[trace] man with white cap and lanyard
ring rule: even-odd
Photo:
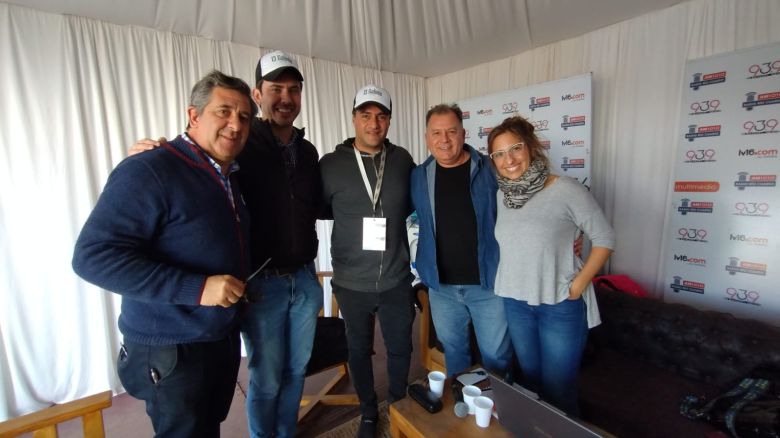
[[[393,144],[386,139],[392,112],[392,102],[388,91],[371,84],[359,90],[354,100],[352,114],[355,136],[346,140],[320,160],[326,211],[334,221],[331,250],[334,275],[331,283],[346,324],[351,378],[359,399],[362,417],[358,437],[375,437],[378,415],[377,398],[374,388],[372,361],[375,319],[378,317],[387,352],[388,403],[405,397],[412,350],[412,326],[414,315],[406,224],[405,220],[412,211],[409,187],[410,174],[415,164],[406,150]]]
[[[265,266],[247,285],[248,306],[241,329],[247,351],[250,382],[246,403],[250,435],[254,437],[294,437],[307,364],[311,354],[316,325],[316,318],[323,301],[322,289],[317,279],[313,261],[317,255],[318,245],[315,223],[321,209],[322,189],[316,148],[304,138],[304,130],[292,126],[300,112],[303,77],[295,61],[289,54],[274,50],[259,59],[256,70],[256,85],[251,95],[261,108],[263,117],[253,120],[246,146],[237,159],[241,169],[238,177],[250,216],[250,246],[253,270]],[[134,153],[157,146],[158,142],[146,139],[140,141],[130,150]]]

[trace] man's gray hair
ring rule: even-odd
[[[212,70],[195,84],[192,89],[189,105],[195,108],[198,115],[202,114],[203,110],[209,102],[214,88],[218,87],[237,91],[246,97],[250,103],[251,109],[251,113],[253,117],[257,114],[257,106],[252,98],[250,87],[240,78],[229,76],[217,70]]]
[[[434,115],[454,114],[462,126],[463,117],[463,113],[459,106],[455,103],[451,104],[446,104],[442,103],[434,106],[430,108],[426,114],[426,127],[431,117]]]

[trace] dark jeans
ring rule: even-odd
[[[378,315],[381,330],[387,352],[387,371],[389,383],[388,403],[391,403],[405,397],[412,350],[412,324],[414,319],[413,294],[411,284],[404,284],[380,293],[354,291],[332,284],[340,308],[346,324],[346,331],[349,354],[348,362],[352,381],[360,402],[362,415],[373,418],[378,417],[377,398],[374,388],[372,361],[375,319]]]
[[[234,393],[240,359],[240,338],[237,330],[227,338],[220,341],[159,346],[154,346],[125,342],[118,359],[118,374],[123,385],[129,394],[146,402],[146,410],[152,422],[157,437],[218,437],[220,433],[220,424],[228,414]]]

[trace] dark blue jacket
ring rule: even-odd
[[[221,340],[237,325],[241,305],[234,305],[229,308],[199,306],[207,276],[229,274],[241,279],[247,278],[249,267],[248,237],[249,218],[237,185],[236,178],[231,178],[236,206],[232,206],[215,170],[201,151],[180,138],[151,151],[129,157],[120,163],[111,174],[95,207],[86,222],[76,243],[72,263],[74,271],[84,279],[102,288],[122,295],[122,305],[118,324],[126,340],[147,345],[162,345]]]
[[[494,169],[490,160],[486,155],[481,154],[466,143],[464,147],[471,157],[470,187],[472,200],[477,222],[478,260],[481,287],[493,290],[499,256],[499,247],[494,235],[494,229],[496,221],[496,193],[498,188]],[[419,232],[415,262],[417,270],[424,284],[433,289],[440,289],[436,249],[435,210],[434,203],[436,163],[431,155],[427,160],[412,171],[411,180],[412,201],[417,212],[419,223]],[[457,236],[446,236],[446,238],[457,238]]]

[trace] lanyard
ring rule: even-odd
[[[372,204],[372,208],[375,214],[376,212],[376,206],[380,195],[386,158],[386,150],[383,144],[380,158],[380,165],[377,174],[377,179],[375,188],[372,194],[370,185],[363,161],[359,152],[357,146],[353,146],[354,153],[358,164],[365,187]]]

